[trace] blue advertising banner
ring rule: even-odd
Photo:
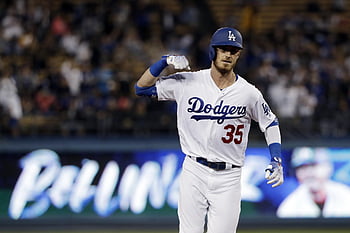
[[[123,152],[90,152],[86,151],[60,152],[49,149],[36,149],[24,153],[14,152],[1,153],[0,158],[0,219],[35,219],[45,217],[57,217],[68,216],[72,217],[91,216],[103,218],[117,216],[156,215],[167,215],[176,217],[176,213],[178,194],[178,180],[184,156],[180,150],[161,149],[157,150],[139,150]],[[256,217],[295,218],[350,218],[350,148],[297,147],[283,151],[284,158],[283,165],[285,173],[285,182],[281,187],[273,188],[266,184],[263,171],[271,159],[267,148],[251,148],[247,149],[245,165],[242,172],[242,218]]]

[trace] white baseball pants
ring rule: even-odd
[[[178,210],[179,222],[179,233],[203,233],[204,231],[206,216],[207,218],[207,233],[236,233],[241,207],[241,168],[234,168],[220,171],[216,171],[197,162],[191,159],[186,156],[180,178],[180,190]]]

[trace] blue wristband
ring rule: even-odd
[[[168,65],[166,60],[166,56],[163,56],[161,60],[157,61],[157,62],[150,66],[150,72],[154,77],[158,77],[165,67]]]
[[[272,161],[274,157],[281,158],[281,144],[279,143],[271,143],[269,146],[269,147],[271,158]]]

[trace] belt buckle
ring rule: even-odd
[[[217,171],[224,170],[226,169],[226,164],[223,162],[208,162],[208,167],[209,167]]]
[[[217,164],[213,162],[207,161],[207,165],[208,167],[213,169],[216,170],[217,170]]]
[[[218,169],[216,170],[226,170],[226,163],[224,162],[220,162],[216,165],[218,165]]]

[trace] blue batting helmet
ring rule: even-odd
[[[232,46],[237,47],[241,49],[243,49],[243,42],[242,37],[239,31],[233,28],[226,27],[222,27],[217,30],[213,35],[210,42],[209,54],[209,58],[211,61],[214,60],[216,55],[215,46]]]
[[[323,163],[329,162],[329,158],[326,149],[322,148],[301,147],[298,147],[293,150],[291,164],[294,167],[298,167],[304,165],[312,164]]]

